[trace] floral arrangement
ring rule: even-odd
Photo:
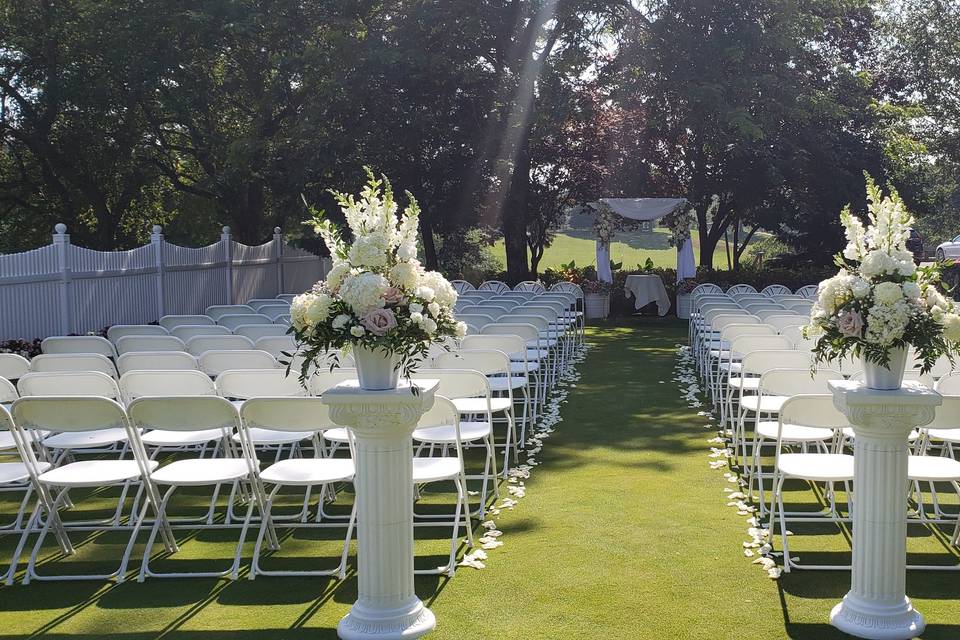
[[[601,203],[596,209],[596,214],[594,222],[594,229],[598,239],[605,244],[609,244],[617,230],[621,228],[621,220],[620,216],[616,216],[607,205]]]
[[[681,248],[690,237],[691,233],[691,229],[696,220],[695,210],[691,207],[680,207],[662,218],[662,224],[670,230],[671,234],[668,241],[670,246]]]
[[[595,280],[586,280],[580,283],[580,285],[585,294],[597,294],[601,295],[610,293],[613,287],[611,283]]]
[[[852,353],[880,366],[889,366],[891,349],[914,346],[923,372],[928,372],[941,354],[952,357],[960,338],[960,316],[954,304],[940,292],[940,265],[918,269],[905,245],[913,219],[894,188],[886,198],[871,177],[866,175],[869,225],[865,228],[847,207],[840,213],[848,244],[842,253],[836,257],[839,274],[819,284],[818,298],[811,312],[811,321],[805,330],[806,336],[817,339],[813,350],[818,362],[837,359]]]
[[[336,227],[320,213],[314,212],[312,224],[330,251],[333,265],[325,280],[317,283],[312,290],[294,298],[291,308],[291,329],[301,349],[302,363],[301,380],[306,380],[310,366],[327,361],[327,353],[334,349],[348,350],[359,345],[399,357],[399,365],[407,376],[426,355],[430,344],[448,337],[464,337],[467,325],[455,319],[453,309],[458,293],[439,272],[425,271],[417,259],[417,242],[420,209],[413,196],[407,192],[409,203],[399,217],[391,186],[386,177],[378,180],[368,168],[369,179],[358,199],[351,195],[332,191],[344,214],[353,238],[353,244],[345,243]],[[338,365],[337,359],[330,358],[331,368]]]
[[[677,286],[677,294],[684,295],[691,294],[696,288],[700,283],[697,279],[693,278],[686,278],[680,282]]]

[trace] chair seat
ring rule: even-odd
[[[348,433],[346,428],[332,428],[324,431],[323,434],[324,438],[329,441],[339,443],[349,443]]]
[[[302,458],[283,460],[275,463],[260,473],[263,482],[292,486],[310,486],[352,480],[355,470],[353,459],[347,458]]]
[[[301,432],[293,432],[274,430],[256,427],[252,427],[248,429],[252,443],[255,445],[269,445],[292,444],[312,437],[316,433],[311,431]],[[236,433],[232,437],[235,442],[239,439]]]
[[[947,481],[960,480],[960,461],[947,457],[917,455],[910,455],[908,459],[908,476],[909,480],[926,481]]]
[[[742,388],[745,390],[758,390],[759,388],[760,378],[755,378],[731,377],[728,381],[728,386],[735,388]]]
[[[452,399],[453,403],[460,413],[468,414],[477,413],[485,413],[488,407],[487,398],[460,398]],[[509,398],[491,398],[489,406],[492,412],[500,412],[508,410],[513,407]]]
[[[249,469],[247,461],[241,458],[201,458],[175,461],[152,473],[151,476],[155,482],[161,484],[181,486],[196,486],[207,485],[230,481],[242,478],[248,475]]]
[[[528,383],[527,376],[522,376],[498,377],[487,378],[491,391],[506,391],[509,389],[521,389],[527,386]]]
[[[927,433],[931,439],[951,443],[960,443],[960,429],[929,429]]]
[[[719,369],[722,371],[726,371],[730,373],[734,373],[738,374],[742,371],[742,367],[741,363],[737,362],[721,362],[719,365]]]
[[[14,449],[16,446],[13,436],[10,431],[2,431],[0,434],[0,450]],[[36,430],[32,433],[39,433],[40,438],[46,438],[52,433],[49,431],[43,430],[38,432]]]
[[[441,425],[417,429],[413,433],[413,438],[419,441],[431,443],[456,443],[456,431],[453,425]],[[460,422],[460,440],[466,442],[479,440],[489,436],[493,432],[489,422]]]
[[[528,348],[526,354],[526,360],[531,363],[535,363],[540,360],[548,358],[549,353],[548,349]],[[513,361],[517,361],[522,362],[524,359],[524,354],[517,352],[510,354],[509,358]]]
[[[779,470],[787,476],[815,481],[845,481],[853,479],[854,469],[854,456],[843,454],[800,454],[780,454],[777,465]]]
[[[25,464],[18,462],[8,462],[6,463],[0,463],[0,485],[19,483],[25,481],[30,477],[28,470]],[[47,462],[38,462],[37,466],[39,473],[44,473],[53,466]]]
[[[774,413],[779,411],[784,403],[788,398],[788,396],[781,396],[765,395],[763,396],[746,396],[740,399],[740,404],[744,409],[755,412],[764,413]]]
[[[818,442],[828,440],[832,438],[835,432],[832,429],[789,424],[784,424],[782,432],[782,441],[787,442]],[[761,421],[757,426],[756,430],[757,434],[766,439],[772,440],[776,440],[778,436],[779,425],[778,421]]]
[[[522,374],[535,372],[539,370],[539,363],[529,361],[525,363],[522,361],[512,361],[510,364],[510,368],[511,374]]]
[[[413,482],[420,483],[452,479],[457,477],[460,474],[461,464],[459,457],[413,457]]]
[[[43,484],[56,486],[71,487],[102,486],[137,479],[142,475],[138,463],[134,460],[86,460],[67,464],[50,470],[40,475],[38,480]],[[150,461],[151,471],[159,466],[159,461]]]
[[[147,445],[157,447],[178,447],[204,444],[222,438],[224,434],[223,429],[213,429],[193,431],[184,431],[162,430],[156,429],[143,434],[142,441]]]
[[[115,427],[104,429],[81,432],[62,432],[48,437],[43,440],[44,445],[53,449],[79,449],[103,447],[128,441],[125,428]]]

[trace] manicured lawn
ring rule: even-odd
[[[622,262],[623,269],[634,269],[650,258],[656,266],[676,268],[676,249],[668,245],[669,233],[665,228],[658,228],[649,234],[623,231],[617,234],[611,246],[611,259],[615,262]],[[596,239],[592,230],[571,230],[558,234],[551,246],[547,248],[540,265],[541,270],[566,264],[573,260],[581,267],[596,264]],[[725,269],[727,264],[724,243],[720,242],[715,253],[714,268]],[[493,249],[496,256],[505,263],[503,244],[502,240],[497,242]],[[693,237],[695,258],[699,263],[699,234],[694,230]]]
[[[726,504],[724,489],[735,487],[708,466],[708,440],[716,434],[679,395],[672,381],[676,345],[685,339],[686,327],[679,322],[639,318],[594,327],[589,334],[592,349],[562,411],[563,420],[547,441],[516,509],[503,511],[496,521],[505,546],[489,552],[486,570],[462,568],[454,579],[418,578],[417,590],[438,616],[437,640],[510,639],[584,639],[597,640],[793,638],[816,640],[844,637],[826,623],[829,611],[848,589],[848,572],[793,572],[774,582],[741,552],[748,524]],[[335,639],[334,626],[357,595],[354,575],[339,585],[326,579],[188,580],[148,580],[145,584],[49,583],[0,589],[0,637],[260,639]],[[924,638],[960,638],[960,583],[955,574],[910,572],[907,590],[930,624]],[[184,546],[186,554],[225,557],[231,552],[230,536],[200,534]],[[798,556],[811,556],[804,549],[846,549],[845,539],[827,528],[819,536],[795,536]],[[284,555],[335,555],[335,543],[285,542]],[[420,567],[438,559],[445,546],[439,530],[432,541],[418,544],[418,553],[436,554]],[[918,533],[910,543],[927,551],[938,547]],[[95,549],[106,544],[96,538],[86,546]],[[798,501],[810,493],[797,490]]]

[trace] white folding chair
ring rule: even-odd
[[[186,342],[195,337],[204,336],[231,335],[233,332],[227,327],[216,325],[181,325],[172,329],[170,334]]]
[[[258,350],[267,352],[279,359],[285,353],[291,356],[298,351],[297,344],[293,336],[285,335],[278,336],[265,336],[256,340],[253,347]]]
[[[452,280],[450,282],[454,289],[458,294],[462,294],[466,292],[466,291],[475,290],[475,287],[470,282],[463,280]]]
[[[538,404],[540,380],[540,365],[536,358],[531,361],[527,346],[527,338],[516,334],[505,333],[467,336],[460,341],[460,348],[469,350],[482,349],[492,349],[507,353],[511,361],[511,375],[526,376],[529,384],[523,389],[524,403],[520,442],[520,446],[524,448],[527,421],[536,422],[539,408]]]
[[[163,351],[161,352],[134,352],[122,354],[117,360],[117,369],[121,376],[129,371],[142,370],[200,370],[195,357],[185,352]]]
[[[247,305],[212,305],[206,309],[206,315],[213,319],[216,323],[222,316],[244,314],[257,314],[254,308]]]
[[[281,303],[279,304],[265,305],[258,308],[258,314],[264,315],[274,320],[281,316],[289,316],[291,312],[291,305]]]
[[[239,325],[232,333],[246,337],[255,342],[259,339],[265,337],[269,337],[284,336],[289,335],[285,327],[275,324],[265,325],[261,324],[259,325]]]
[[[176,328],[180,326],[215,325],[215,323],[212,317],[205,315],[166,315],[161,318],[159,322],[161,326],[171,332]]]
[[[790,289],[786,286],[777,284],[773,284],[766,287],[759,292],[770,297],[774,297],[782,295],[788,295],[792,293]]]
[[[60,511],[73,505],[68,493],[74,488],[121,487],[116,514],[120,514],[130,487],[142,480],[148,469],[156,468],[157,462],[137,459],[127,460],[94,458],[86,460],[69,462],[38,474],[37,483],[41,487],[42,509],[34,512],[18,547],[16,562],[29,534],[40,530],[28,562],[23,582],[27,584],[33,580],[109,580],[123,582],[138,527],[150,504],[158,504],[149,482],[144,484],[148,499],[144,501],[143,509],[133,524],[132,532],[117,569],[107,574],[39,575],[36,570],[37,560],[45,538],[52,529],[57,535],[63,555],[76,553],[66,533],[70,530],[129,530],[130,524],[121,525],[118,516],[106,522],[64,522]],[[123,439],[138,447],[139,435],[130,425],[123,407],[114,400],[101,397],[50,396],[46,397],[22,397],[13,404],[12,413],[16,429],[48,430],[71,436],[72,440],[83,440],[85,434],[119,430],[124,432]],[[42,526],[40,521],[41,510],[43,516]]]
[[[506,293],[510,291],[510,286],[501,281],[490,280],[484,282],[478,287],[478,291],[491,291],[498,294]]]
[[[248,351],[254,349],[254,344],[252,340],[244,336],[238,335],[216,335],[212,336],[196,336],[188,340],[184,350],[196,357],[200,357],[204,353],[208,351]]]
[[[290,487],[301,488],[305,491],[304,503],[308,503],[311,490],[318,487],[321,500],[335,484],[352,482],[355,470],[352,457],[322,457],[318,450],[314,457],[279,460],[260,473],[261,480],[267,489],[265,506],[255,547],[249,576],[252,580],[258,575],[297,576],[335,575],[340,579],[345,578],[347,557],[356,515],[356,503],[352,506],[338,566],[331,570],[298,570],[292,571],[266,570],[260,567],[261,549],[270,527],[305,527],[332,526],[319,520],[314,523],[288,518],[281,521],[272,516],[275,499],[281,489]],[[306,432],[320,433],[333,426],[327,407],[319,398],[305,397],[264,397],[249,398],[241,407],[241,418],[248,430],[260,430],[265,432],[298,434]]]
[[[126,353],[137,352],[177,351],[180,352],[186,351],[186,346],[184,342],[178,338],[171,335],[163,336],[128,336],[122,337],[117,340],[117,352],[122,355]]]
[[[726,293],[731,296],[743,293],[749,293],[754,294],[758,292],[753,286],[746,284],[738,284],[732,286],[728,289]]]
[[[12,382],[16,381],[23,375],[29,372],[31,367],[30,361],[20,355],[11,353],[0,353],[0,377]]]
[[[934,388],[942,395],[956,395],[960,396],[960,372],[953,372],[940,377],[937,381]]]
[[[266,352],[253,350],[247,351],[235,351],[211,350],[201,354],[198,359],[200,370],[213,377],[217,377],[222,372],[230,370],[253,369],[273,369],[278,368],[279,364],[274,356]]]
[[[98,336],[68,336],[62,337],[58,336],[45,338],[41,343],[41,351],[46,354],[64,354],[75,353],[90,354],[90,353],[103,355],[109,358],[115,358],[117,353],[112,343],[106,339]]]
[[[797,290],[796,294],[808,299],[816,299],[818,292],[818,285],[806,285]]]
[[[258,463],[236,407],[224,398],[214,396],[141,397],[133,401],[128,408],[131,423],[136,428],[194,432],[211,428],[221,428],[237,435],[236,441],[239,446],[234,448],[231,457],[212,457],[179,459],[159,468],[151,467],[144,482],[156,487],[160,496],[155,519],[145,549],[138,581],[142,581],[147,577],[208,577],[236,579],[239,572],[242,550],[255,505],[262,516],[265,502],[257,471]],[[164,526],[173,526],[167,514],[169,501],[176,489],[184,487],[212,487],[215,493],[223,485],[231,485],[229,501],[231,506],[240,485],[244,485],[248,499],[246,514],[240,525],[240,533],[232,564],[228,569],[218,572],[156,572],[150,568],[150,558],[157,535]],[[139,458],[149,461],[141,446],[135,453]],[[204,525],[187,524],[181,526],[196,528]],[[271,533],[271,543],[276,544],[275,535]],[[218,523],[217,527],[232,526]],[[160,494],[160,487],[167,488]]]
[[[452,428],[454,439],[451,455],[437,456],[417,456],[413,458],[412,476],[414,484],[418,486],[441,481],[452,481],[456,487],[457,501],[453,518],[453,532],[451,538],[450,556],[446,566],[435,569],[416,569],[414,574],[445,574],[452,577],[456,569],[456,552],[459,541],[459,530],[462,523],[467,533],[468,546],[473,547],[473,538],[467,501],[466,481],[464,475],[463,454],[460,436],[460,411],[450,399],[437,395],[433,405],[418,421],[417,430]]]
[[[107,339],[115,344],[119,338],[126,336],[142,336],[169,335],[169,331],[161,325],[112,325],[107,330]]]
[[[30,371],[35,372],[60,372],[75,371],[79,372],[94,371],[106,374],[113,378],[118,378],[117,369],[113,362],[105,356],[98,354],[43,354],[35,357],[30,363]]]
[[[228,328],[234,330],[238,327],[245,325],[270,325],[274,324],[274,318],[260,314],[229,314],[220,316],[217,320],[217,324]]]
[[[546,293],[546,289],[543,284],[537,281],[524,281],[519,283],[514,287],[514,291],[529,292],[537,294],[541,294]]]

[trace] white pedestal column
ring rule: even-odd
[[[901,390],[883,391],[869,389],[856,381],[831,381],[835,404],[847,417],[855,432],[855,470],[852,508],[853,534],[851,590],[831,612],[831,624],[844,632],[863,638],[886,640],[905,640],[920,635],[925,627],[924,619],[905,594],[906,560],[906,516],[908,447],[907,438],[912,428],[930,423],[941,400],[940,395],[917,385],[904,386]]]
[[[437,382],[418,381],[419,393],[414,394],[409,385],[402,383],[398,389],[387,391],[361,391],[354,380],[324,392],[323,399],[330,409],[331,418],[335,423],[351,428],[355,437],[358,562],[358,600],[338,625],[338,636],[345,640],[417,638],[433,630],[436,623],[434,615],[415,594],[413,566],[413,495],[411,434],[421,415],[432,406]]]

